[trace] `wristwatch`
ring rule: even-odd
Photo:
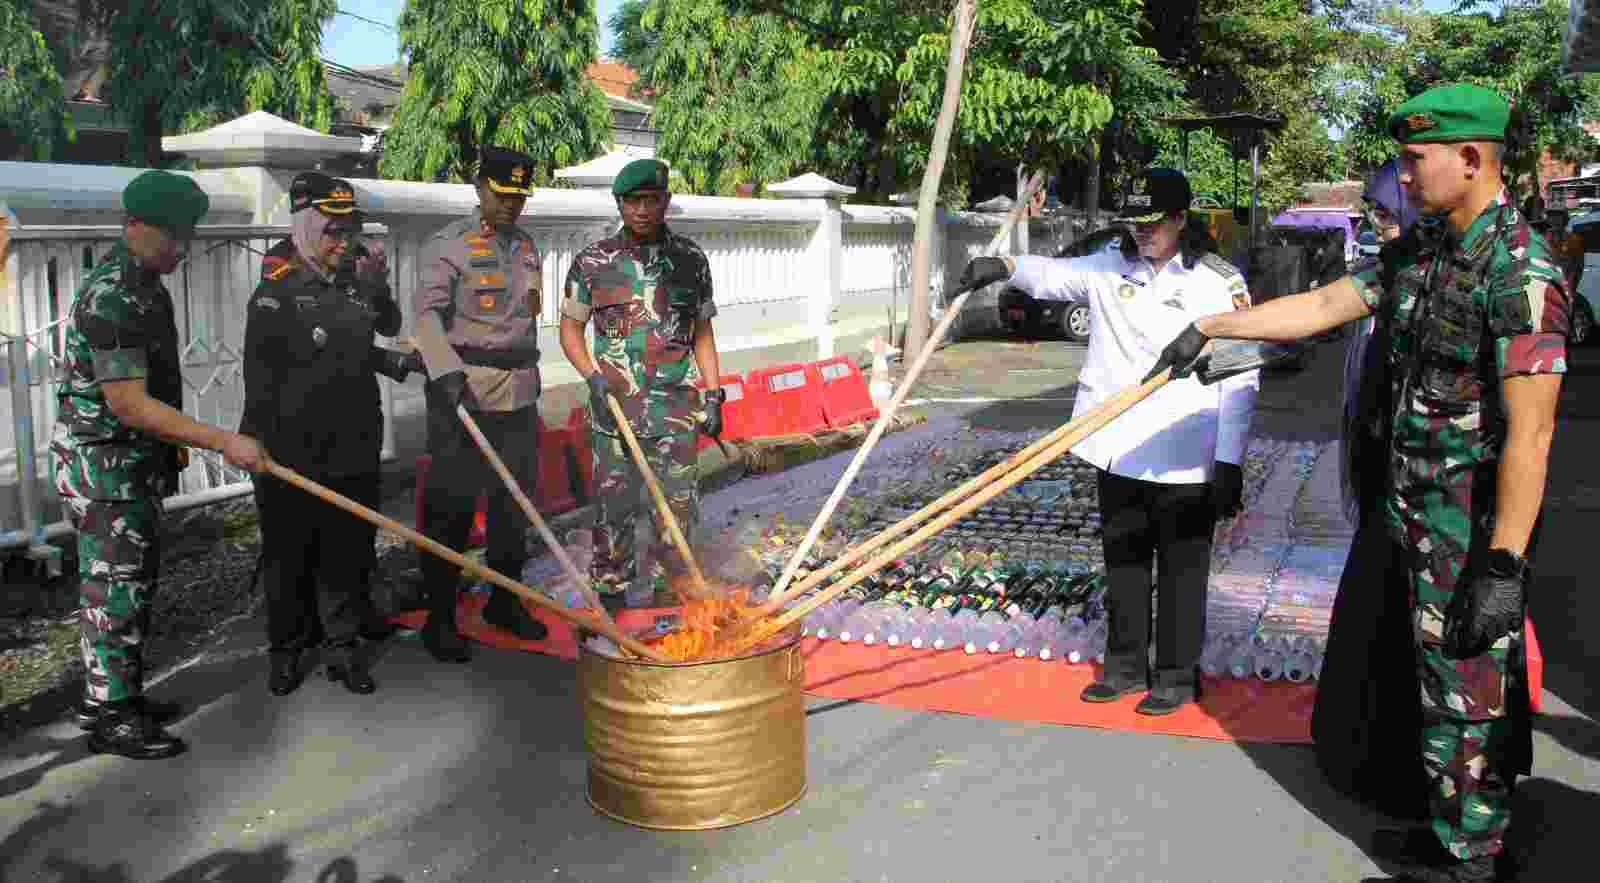
[[[720,404],[724,403],[726,398],[726,391],[719,387],[702,391],[702,395],[703,401],[715,401]]]
[[[1489,550],[1486,556],[1485,565],[1486,572],[1490,575],[1499,578],[1516,578],[1522,576],[1526,567],[1526,562],[1522,557],[1511,551],[1503,548],[1495,548]]]

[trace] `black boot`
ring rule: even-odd
[[[430,587],[430,609],[427,621],[422,631],[422,641],[425,647],[436,660],[449,663],[464,663],[470,660],[471,652],[467,642],[457,631],[455,618],[457,586],[453,581],[442,585],[436,583]]]
[[[183,752],[186,746],[182,740],[166,733],[163,728],[141,712],[134,701],[103,703],[100,715],[87,737],[90,752],[115,754],[132,759],[156,759],[172,757]]]
[[[1496,856],[1485,856],[1467,861],[1451,860],[1447,862],[1415,865],[1408,867],[1394,879],[1411,883],[1499,883],[1513,878],[1501,874]]]
[[[377,686],[357,652],[355,646],[326,648],[330,658],[326,668],[329,680],[343,684],[350,692],[362,695],[374,693]]]
[[[181,707],[175,703],[156,701],[144,696],[140,696],[126,701],[131,703],[144,714],[158,724],[165,725],[177,719],[181,712]],[[80,729],[86,731],[92,730],[102,711],[103,704],[85,695],[79,700],[74,709],[74,719]]]
[[[299,665],[300,650],[274,650],[270,652],[271,668],[269,678],[269,691],[275,696],[286,696],[295,691],[302,682],[302,676]]]
[[[548,633],[547,627],[540,621],[532,617],[517,597],[505,589],[496,587],[482,612],[482,616],[485,622],[511,634],[522,640],[537,641],[545,639]]]

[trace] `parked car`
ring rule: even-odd
[[[1007,330],[1013,333],[1049,336],[1060,335],[1073,342],[1086,342],[1091,334],[1089,305],[1084,299],[1071,302],[1037,300],[1019,289],[1006,287],[999,296],[999,312]],[[1123,226],[1115,225],[1081,237],[1059,251],[1055,257],[1081,257],[1118,244],[1127,231]]]

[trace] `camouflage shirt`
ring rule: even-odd
[[[561,308],[563,316],[582,323],[594,320],[596,363],[620,401],[636,436],[654,437],[694,431],[695,387],[699,375],[691,355],[697,320],[710,320],[716,313],[709,262],[704,252],[691,240],[666,230],[658,243],[638,243],[625,230],[586,247],[576,255],[566,281]]]
[[[1506,418],[1501,400],[1501,380],[1520,375],[1564,373],[1571,303],[1549,245],[1501,195],[1472,224],[1458,243],[1428,244],[1422,223],[1383,249],[1379,263],[1352,276],[1363,298],[1389,330],[1393,415],[1391,426],[1390,475],[1385,514],[1395,539],[1420,553],[1420,576],[1444,591],[1452,590],[1475,540],[1485,541],[1492,526],[1497,468],[1505,437]]]
[[[176,490],[179,449],[126,424],[112,412],[103,394],[101,383],[144,378],[148,395],[181,411],[183,397],[176,318],[172,299],[157,275],[139,267],[120,242],[88,275],[77,292],[66,328],[62,369],[56,390],[59,412],[52,442],[56,489],[60,495],[102,500],[127,500],[168,496]]]

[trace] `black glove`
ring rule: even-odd
[[[607,432],[615,432],[617,427],[608,403],[609,383],[601,371],[597,370],[586,378],[590,393],[591,417],[595,427]]]
[[[1243,483],[1243,471],[1239,465],[1222,461],[1215,461],[1211,484],[1211,497],[1218,518],[1231,518],[1237,515],[1242,509]]]
[[[1497,641],[1522,627],[1524,619],[1525,580],[1521,561],[1506,550],[1490,550],[1488,565],[1463,586],[1458,586],[1456,596],[1445,616],[1444,637],[1446,651],[1455,658],[1468,658],[1483,654]]]
[[[1012,273],[1004,259],[995,257],[978,257],[969,262],[958,282],[962,289],[973,290],[998,281],[1004,281],[1010,278]]]
[[[385,337],[392,337],[400,331],[402,318],[398,304],[390,293],[389,286],[385,285],[370,294],[366,299],[366,305],[373,318],[374,332]]]
[[[726,394],[724,390],[718,388],[704,391],[702,396],[705,413],[705,417],[700,426],[700,432],[714,439],[719,439],[723,426],[722,408],[725,401]]]
[[[464,370],[456,370],[429,380],[427,386],[429,404],[441,411],[448,412],[451,420],[455,420],[455,412],[458,406],[469,401],[470,394]]]
[[[374,345],[369,354],[369,366],[374,372],[388,377],[397,382],[404,382],[410,373],[426,373],[420,353],[397,351]]]
[[[1143,382],[1148,382],[1169,367],[1173,370],[1170,379],[1176,380],[1193,373],[1201,351],[1208,342],[1210,338],[1199,330],[1192,322],[1182,333],[1165,347],[1151,371],[1143,378]]]

